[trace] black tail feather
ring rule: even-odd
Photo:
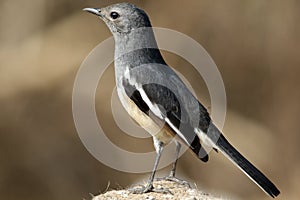
[[[272,182],[260,171],[253,165],[242,155],[230,144],[222,134],[220,134],[220,136],[216,144],[219,148],[222,153],[224,154],[234,163],[251,179],[263,190],[269,195],[274,198],[280,194],[280,192]]]

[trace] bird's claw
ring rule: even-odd
[[[154,192],[166,194],[170,194],[174,195],[173,194],[169,189],[165,188],[154,188],[152,184],[147,184],[146,186],[142,185],[139,185],[139,187],[137,187],[129,189],[129,193],[130,192],[134,194],[142,194],[150,192]]]
[[[181,185],[183,185],[189,188],[192,188],[188,182],[180,179],[174,176],[165,176],[167,177],[157,178],[154,180],[159,181],[165,180],[166,181],[171,181],[177,183]]]
[[[154,189],[152,184],[147,184],[146,186],[142,185],[137,186],[139,187],[130,188],[129,191],[134,194],[141,194],[153,191],[153,189]]]

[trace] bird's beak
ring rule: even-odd
[[[98,16],[101,17],[103,17],[103,14],[101,14],[101,10],[97,8],[84,8],[83,10]]]

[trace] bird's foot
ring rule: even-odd
[[[189,188],[192,188],[188,182],[180,179],[174,176],[170,175],[165,177],[159,178],[154,179],[157,181],[163,181],[161,180],[170,181],[177,183],[181,185],[183,185]]]
[[[142,194],[150,192],[154,192],[166,194],[172,194],[172,193],[169,189],[165,188],[154,188],[152,184],[147,184],[146,186],[142,185],[138,185],[140,186],[134,188],[130,188],[129,191],[130,192],[134,194]]]
[[[147,184],[146,186],[142,185],[138,185],[137,187],[131,188],[129,190],[131,193],[136,194],[141,194],[153,191],[153,189],[154,189],[152,184]]]

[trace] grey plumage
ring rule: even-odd
[[[113,5],[100,9],[87,8],[85,10],[99,16],[107,25],[113,34],[115,41],[115,67],[116,81],[118,94],[123,106],[133,118],[153,136],[156,150],[158,154],[153,171],[146,187],[141,190],[134,190],[134,192],[147,192],[154,189],[152,183],[158,162],[164,145],[170,141],[172,137],[176,135],[182,143],[189,146],[190,148],[201,160],[206,162],[209,158],[206,152],[202,147],[202,143],[222,152],[226,156],[234,163],[261,188],[272,197],[276,196],[280,193],[276,186],[246,159],[229,143],[218,129],[213,123],[206,109],[194,96],[185,85],[179,77],[165,62],[158,49],[148,16],[144,11],[129,3],[122,3]],[[155,133],[158,124],[165,124],[159,134]],[[176,160],[171,175],[175,175]],[[177,145],[177,151],[181,150],[179,142]]]

